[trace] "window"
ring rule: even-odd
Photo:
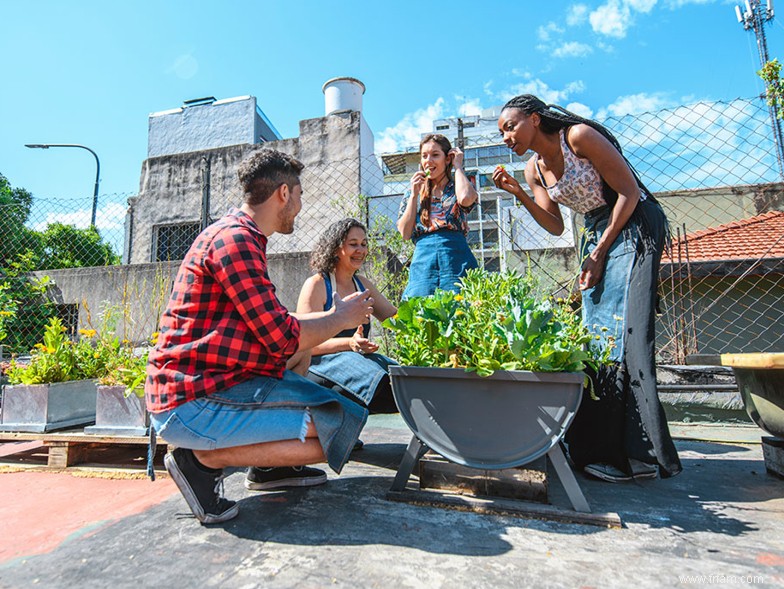
[[[478,149],[479,161],[479,166],[495,165],[502,163],[509,163],[511,151],[504,145],[504,146],[497,145],[484,147]]]
[[[169,261],[182,260],[190,247],[200,232],[201,228],[200,222],[186,223],[154,226],[153,230],[154,236],[154,248],[155,254],[154,261]]]
[[[477,148],[468,148],[464,150],[464,168],[470,168],[477,166]]]
[[[440,131],[447,130],[451,127],[447,124],[445,125],[438,125],[435,127],[436,131]]]

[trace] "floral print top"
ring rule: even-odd
[[[607,204],[603,196],[603,181],[597,170],[588,159],[577,157],[565,141],[565,129],[561,129],[559,133],[564,162],[564,171],[562,177],[551,186],[547,186],[540,169],[538,156],[535,165],[537,173],[551,200],[575,211],[584,214]],[[647,196],[641,191],[641,201]]]
[[[464,236],[468,234],[468,226],[467,215],[473,210],[475,203],[467,207],[461,206],[457,200],[454,181],[450,181],[445,185],[442,196],[433,196],[431,200],[430,217],[430,223],[427,227],[422,224],[420,213],[422,207],[417,211],[416,224],[412,232],[411,239],[416,240],[425,234],[444,229],[462,232]],[[402,217],[407,208],[410,197],[412,191],[406,190],[399,208],[398,219]]]

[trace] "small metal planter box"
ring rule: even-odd
[[[133,394],[125,396],[125,386],[109,386],[99,385],[97,389],[95,425],[84,428],[85,433],[97,435],[144,436],[148,434],[149,422],[145,399]]]
[[[4,387],[0,412],[0,431],[12,431],[42,433],[65,428],[90,424],[95,421],[96,407],[96,384],[93,379],[67,382],[30,385],[8,385]]]

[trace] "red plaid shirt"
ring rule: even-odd
[[[266,249],[267,239],[248,215],[236,209],[202,232],[191,247],[180,267],[167,308],[162,318],[157,346],[151,351],[147,368],[146,397],[149,412],[161,412],[261,375],[282,377],[287,359],[298,349],[300,324],[279,301],[267,272]]]

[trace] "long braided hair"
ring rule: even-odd
[[[540,127],[545,133],[550,134],[556,133],[561,129],[578,124],[585,124],[596,130],[612,144],[622,156],[633,175],[639,188],[648,197],[653,198],[652,194],[641,180],[637,171],[624,154],[620,144],[614,135],[604,126],[593,120],[582,117],[555,104],[547,104],[532,94],[524,94],[512,98],[503,106],[502,111],[510,108],[517,109],[527,115],[537,113],[540,117]],[[604,182],[604,197],[612,208],[617,200],[617,194]]]
[[[436,186],[434,179],[428,177],[420,192],[420,218],[422,223],[426,228],[430,223],[430,212],[433,192]],[[452,148],[451,144],[445,136],[440,134],[428,134],[420,141],[420,155],[424,145],[430,142],[435,142],[443,151],[446,156]],[[451,168],[451,164],[447,163],[445,171],[447,182],[452,181]]]

